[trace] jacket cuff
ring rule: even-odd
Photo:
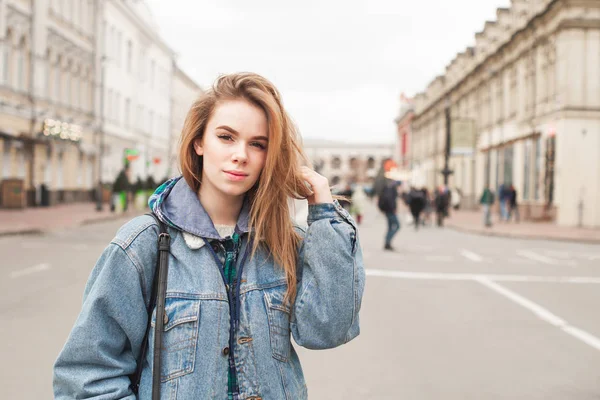
[[[345,220],[349,222],[354,225],[351,217],[347,210],[342,207],[337,200],[334,200],[333,203],[321,203],[310,205],[309,206],[307,221],[309,224],[317,220],[324,219],[329,219],[342,217]]]

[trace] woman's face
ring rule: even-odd
[[[219,197],[224,195],[237,197],[242,196],[253,187],[259,178],[266,160],[268,141],[268,125],[266,115],[262,109],[243,99],[223,101],[217,104],[213,113],[207,124],[203,137],[194,141],[194,148],[197,155],[203,156],[202,189],[203,196],[212,192]]]

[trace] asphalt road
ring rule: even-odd
[[[600,400],[600,246],[583,244],[517,240],[469,235],[439,228],[426,228],[418,232],[404,225],[394,242],[396,252],[382,252],[385,219],[371,208],[360,229],[368,276],[361,314],[361,335],[346,346],[327,351],[311,351],[297,348],[302,360],[311,399],[507,399],[572,400]],[[51,399],[52,365],[65,340],[80,309],[83,288],[96,259],[123,220],[38,236],[9,237],[0,239],[0,319],[0,386],[3,399]]]

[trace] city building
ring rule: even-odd
[[[497,20],[486,22],[483,30],[475,35],[475,45],[458,54],[446,68],[445,74],[434,79],[423,92],[416,95],[412,146],[413,168],[423,176],[430,187],[443,183],[442,170],[445,164],[447,111],[451,135],[449,165],[453,173],[449,179],[449,185],[460,189],[466,202],[475,205],[486,184],[497,192],[501,184],[513,184],[517,191],[521,206],[521,215],[531,219],[554,219],[559,225],[600,227],[600,2],[589,0],[512,0],[510,8],[497,9]]]
[[[177,68],[174,53],[158,34],[158,28],[144,0],[0,0],[0,207],[18,207],[88,201],[97,198],[100,182],[104,187],[104,199],[117,175],[127,162],[130,166],[130,178],[134,182],[138,179],[159,181],[172,174],[173,132],[177,124],[179,131],[186,112],[199,91],[198,86]]]
[[[403,92],[400,97],[400,104],[398,116],[396,117],[395,122],[397,126],[396,149],[394,155],[394,159],[399,166],[404,169],[411,167],[412,160],[411,156],[412,126],[412,120],[414,116],[414,108],[413,99],[408,98]]]
[[[0,161],[2,186],[16,179],[20,185],[9,190],[22,192],[23,205],[50,204],[90,199],[93,192],[96,151],[94,144],[95,122],[93,108],[95,36],[95,16],[97,3],[93,1],[47,1],[2,0],[0,4]],[[0,204],[0,206],[15,206],[15,204]]]
[[[128,0],[122,1],[101,1],[98,17],[101,22],[97,45],[100,50],[96,61],[99,66],[97,78],[99,82],[97,95],[99,107],[98,114],[102,110],[99,126],[99,139],[102,144],[100,178],[103,183],[112,183],[126,161],[130,164],[132,182],[140,179],[144,181],[151,177],[156,183],[167,176],[169,164],[172,82],[175,54],[158,34],[158,28],[145,1]]]
[[[303,142],[305,152],[315,168],[319,173],[328,178],[331,185],[337,185],[340,187],[347,184],[357,183],[366,184],[372,184],[377,173],[381,167],[384,160],[393,157],[394,151],[394,144],[388,144],[350,143],[308,139]]]
[[[170,156],[169,163],[168,176],[172,177],[181,173],[179,166],[179,161],[178,157],[181,132],[188,112],[193,103],[198,99],[203,92],[199,85],[194,82],[191,78],[175,65],[173,68],[172,83],[172,88],[171,107],[172,111],[170,125],[171,133],[170,148],[169,152]]]

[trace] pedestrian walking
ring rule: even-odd
[[[433,204],[434,202],[431,196],[431,194],[427,188],[423,187],[422,190],[424,192],[425,196],[425,204],[423,221],[423,225],[430,225],[431,223],[431,215],[433,211]]]
[[[112,186],[111,212],[115,212],[127,211],[128,207],[129,200],[129,193],[131,189],[130,178],[130,166],[128,161],[125,161],[124,167],[119,173]]]
[[[508,221],[508,207],[509,193],[509,189],[507,185],[503,183],[500,186],[498,190],[498,199],[499,203],[500,221]]]
[[[418,230],[421,223],[421,214],[425,207],[425,194],[422,190],[418,190],[413,187],[408,194],[408,204],[411,214],[413,218],[415,230]]]
[[[443,227],[443,222],[448,213],[448,208],[450,199],[449,198],[448,189],[444,186],[440,186],[435,193],[435,201],[434,199],[435,206],[437,225],[439,227]]]
[[[385,214],[387,221],[387,231],[385,237],[384,250],[388,250],[393,251],[394,249],[391,244],[393,238],[400,229],[400,223],[397,214],[397,197],[398,199],[397,185],[395,181],[390,179],[387,179],[378,199],[378,208]]]
[[[491,207],[494,202],[494,195],[490,189],[488,184],[484,190],[480,199],[480,203],[483,209],[483,214],[484,226],[488,227],[492,227],[491,218]]]
[[[513,215],[515,216],[515,221],[518,222],[520,221],[520,216],[518,204],[517,199],[517,191],[512,183],[509,188],[508,196],[508,216],[507,220],[510,221]]]
[[[325,349],[339,346],[359,335],[359,313],[365,280],[357,224],[332,196],[327,179],[309,168],[299,166],[306,158],[300,146],[298,132],[282,105],[279,92],[269,81],[253,73],[224,75],[192,105],[183,127],[179,156],[182,176],[164,182],[151,196],[149,205],[157,220],[151,215],[136,217],[121,228],[100,257],[85,288],[82,310],[54,367],[54,394],[56,399],[153,399],[177,397],[183,399],[307,399],[307,391],[299,359],[291,343],[291,335],[298,345],[313,349]],[[309,200],[308,226],[305,230],[293,225],[288,204],[291,198]],[[155,355],[162,357],[155,366]],[[156,292],[156,307],[151,306]],[[162,274],[157,281],[156,271]]]
[[[364,210],[367,200],[367,196],[364,190],[361,185],[356,185],[353,191],[351,199],[352,204],[351,205],[351,212],[355,217],[357,224],[361,224],[363,216]]]

